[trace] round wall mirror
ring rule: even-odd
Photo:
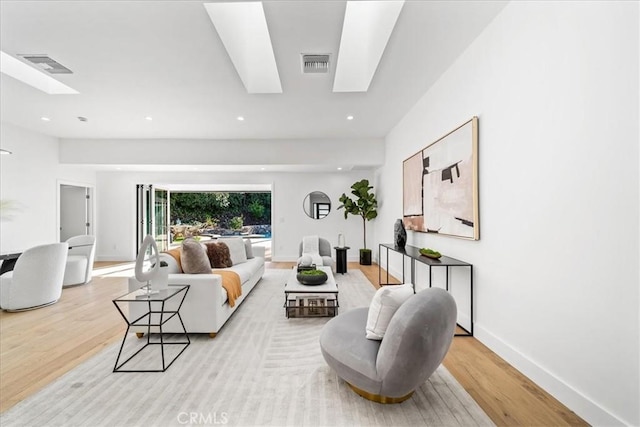
[[[315,191],[308,194],[305,198],[303,204],[303,208],[305,212],[310,218],[317,219],[321,219],[327,216],[331,209],[331,202],[329,198],[324,192]]]

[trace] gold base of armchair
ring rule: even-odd
[[[350,388],[359,395],[371,401],[384,404],[389,404],[400,403],[408,399],[413,395],[414,391],[412,391],[408,394],[404,396],[400,397],[391,397],[383,396],[367,392],[347,382]]]

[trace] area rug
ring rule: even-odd
[[[214,340],[204,335],[191,335],[192,343],[165,373],[112,373],[120,343],[111,346],[4,413],[0,417],[1,426],[168,426],[201,425],[259,426],[449,426],[494,425],[489,418],[442,365],[408,401],[393,405],[380,405],[364,399],[353,392],[323,361],[318,342],[319,334],[328,318],[285,318],[283,287],[289,271],[270,269]],[[340,311],[368,304],[375,290],[359,270],[338,275]]]

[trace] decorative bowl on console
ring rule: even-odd
[[[324,271],[315,269],[317,270],[305,270],[297,273],[297,281],[305,285],[320,285],[326,282],[328,278],[327,274]]]
[[[439,252],[429,248],[420,248],[419,251],[421,255],[434,259],[438,259],[442,256]]]

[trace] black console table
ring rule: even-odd
[[[450,280],[450,268],[455,267],[469,268],[470,304],[470,328],[466,329],[458,324],[459,328],[466,332],[465,334],[454,334],[457,336],[473,336],[473,268],[472,264],[449,257],[443,256],[438,259],[429,258],[419,253],[419,248],[407,245],[403,248],[390,244],[381,243],[379,246],[379,257],[382,258],[382,248],[386,249],[386,282],[382,281],[381,270],[382,272],[381,262],[379,262],[379,281],[380,285],[392,285],[389,281],[389,250],[402,254],[402,283],[405,283],[405,268],[404,257],[410,258],[410,279],[415,291],[415,281],[416,261],[428,266],[429,276],[429,287],[432,287],[432,267],[445,267],[446,271],[445,289],[449,292],[451,287]]]

